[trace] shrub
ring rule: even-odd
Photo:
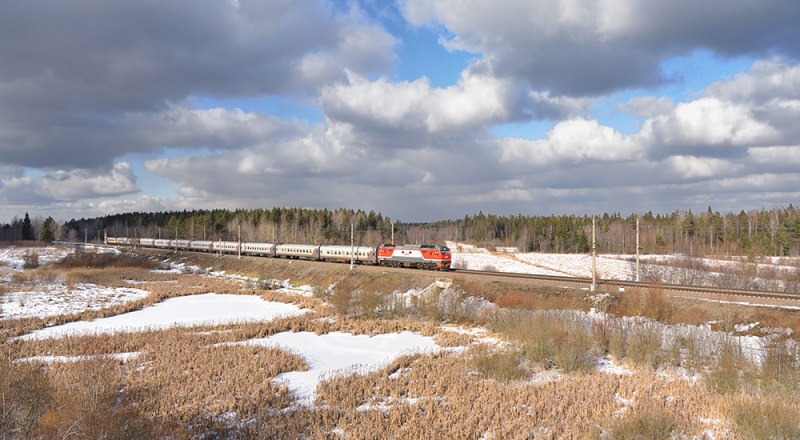
[[[115,267],[119,268],[126,267],[131,267],[149,269],[156,269],[160,262],[150,259],[124,254],[101,253],[87,252],[76,250],[77,251],[52,266],[60,268],[102,268]]]
[[[665,355],[662,349],[660,329],[656,325],[646,324],[628,332],[625,351],[626,357],[636,363],[656,368],[664,361]]]
[[[705,384],[712,390],[719,393],[733,393],[740,389],[742,376],[748,373],[751,367],[749,362],[744,355],[740,346],[729,340],[722,342],[716,364],[712,369],[705,374]]]
[[[23,267],[26,269],[34,269],[40,266],[40,261],[39,254],[35,252],[28,252],[23,258],[24,263]]]
[[[45,374],[36,366],[28,364],[12,364],[7,356],[3,355],[0,361],[0,438],[32,438],[41,418],[48,410],[53,399],[53,388]]]
[[[760,372],[761,383],[764,388],[781,392],[787,391],[792,392],[800,390],[800,365],[798,365],[798,349],[797,344],[788,345],[784,339],[773,339],[765,348],[765,357]]]
[[[669,439],[677,424],[674,416],[664,408],[652,404],[648,404],[641,407],[635,408],[623,417],[615,421],[611,426],[608,433],[608,437],[612,439]]]
[[[764,439],[795,439],[800,438],[800,420],[797,416],[800,409],[797,404],[797,399],[786,399],[782,396],[765,396],[759,398],[735,401],[730,407],[729,416],[735,425],[740,438]]]
[[[484,344],[471,348],[470,355],[468,364],[470,368],[476,370],[483,376],[502,381],[508,381],[522,379],[529,376],[528,371],[521,366],[520,362],[522,354],[515,350],[509,350],[503,349],[495,350]]]
[[[577,320],[571,317],[558,314],[542,312],[530,312],[514,310],[502,312],[496,321],[496,329],[511,339],[530,361],[541,364],[545,368],[557,367],[565,372],[584,371],[591,367],[591,359],[590,352],[592,345],[588,333]]]
[[[644,316],[657,321],[668,323],[674,312],[675,308],[669,297],[665,295],[663,289],[654,289],[632,289],[628,292],[624,293],[619,303],[613,308],[613,312],[621,315]]]

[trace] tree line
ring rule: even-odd
[[[0,242],[33,241],[51,242],[61,235],[61,226],[51,217],[35,217],[32,219],[26,211],[24,218],[13,218],[11,222],[4,224],[0,223]]]
[[[655,214],[648,212],[639,216],[640,252],[653,254],[678,253],[695,256],[706,255],[800,255],[800,216],[797,208],[790,205],[786,208],[763,209],[723,214],[710,208],[703,212],[678,211],[668,214]],[[585,253],[591,251],[592,217],[569,215],[535,216],[500,216],[481,213],[469,215],[460,220],[406,225],[410,237],[422,237],[435,241],[458,241],[489,247],[504,246],[513,247],[525,252]],[[618,213],[606,213],[596,218],[596,243],[599,252],[631,254],[636,252],[636,214],[624,217]]]
[[[73,219],[59,225],[50,217],[18,218],[0,227],[0,240],[7,241],[39,239],[43,241],[58,239],[73,241],[102,241],[104,235],[139,238],[191,239],[328,244],[345,244],[350,242],[350,225],[354,224],[354,240],[357,245],[374,245],[391,241],[392,237],[399,243],[426,243],[463,242],[488,247],[513,247],[525,252],[585,253],[591,251],[592,217],[571,215],[530,216],[522,215],[505,216],[480,213],[459,219],[424,223],[403,223],[373,211],[345,209],[276,208],[271,209],[205,210],[124,213],[92,218]],[[640,214],[640,249],[642,253],[680,253],[688,255],[800,255],[800,216],[796,207],[789,207],[724,213],[709,208],[703,212],[677,211],[667,214]],[[623,216],[618,213],[605,213],[596,218],[596,243],[599,252],[631,254],[636,252],[636,215]]]
[[[102,239],[103,235],[134,238],[151,238],[205,240],[217,240],[267,242],[338,244],[350,243],[351,223],[353,227],[353,238],[356,245],[372,245],[391,241],[393,226],[395,240],[406,240],[405,232],[401,223],[393,223],[390,217],[371,211],[344,209],[276,208],[269,209],[248,209],[228,210],[224,209],[157,212],[134,212],[87,219],[71,220],[62,225],[67,234],[80,241],[87,237],[91,240]]]

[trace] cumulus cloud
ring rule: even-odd
[[[677,174],[684,178],[706,178],[714,176],[720,173],[725,173],[741,169],[743,165],[731,163],[730,161],[714,158],[676,155],[668,158],[666,162]]]
[[[420,134],[448,134],[479,131],[489,124],[508,120],[520,117],[519,104],[524,92],[515,84],[507,80],[465,70],[457,84],[446,88],[432,88],[427,78],[394,83],[385,78],[373,81],[351,74],[348,83],[328,86],[322,90],[321,103],[326,114],[334,124],[339,123],[347,124],[357,130],[385,135],[392,133],[414,136]]]
[[[0,180],[0,198],[5,200],[9,203],[16,204],[36,201],[43,202],[66,201],[89,198],[118,196],[137,192],[136,177],[128,163],[121,162],[116,164],[109,170],[99,170],[75,169],[66,171],[60,170],[47,173],[37,177],[25,176],[12,177]]]
[[[363,75],[383,72],[394,63],[394,38],[380,27],[364,21],[355,8],[341,12],[321,0],[269,1],[248,0],[230,1],[200,0],[189,7],[176,0],[122,4],[91,0],[71,4],[50,0],[34,4],[16,2],[4,6],[0,21],[0,152],[5,162],[38,167],[83,167],[106,166],[116,157],[132,151],[152,151],[153,145],[137,143],[130,139],[129,114],[157,114],[192,96],[229,97],[279,95],[292,92],[314,94],[323,84],[344,79],[347,70]]]
[[[748,107],[710,97],[705,97],[694,101],[677,105],[672,112],[648,120],[643,128],[642,132],[661,147],[684,148],[695,150],[721,150],[773,142],[778,138],[778,133],[768,123],[758,120]]]
[[[641,157],[642,153],[641,147],[634,142],[631,138],[625,137],[610,127],[600,125],[597,121],[585,119],[575,119],[558,123],[548,135],[547,140],[505,139],[500,141],[501,161],[510,164],[539,167],[566,163],[574,165],[589,161],[597,162],[618,161],[632,161]]]
[[[666,81],[659,66],[666,58],[687,54],[700,46],[727,57],[774,49],[793,55],[800,53],[800,31],[796,25],[800,15],[800,4],[792,0],[734,0],[650,2],[638,0],[595,1],[591,0],[500,0],[491,2],[451,0],[405,0],[401,8],[407,20],[418,26],[442,24],[449,33],[445,45],[452,50],[464,50],[481,54],[496,74],[526,80],[536,89],[550,90],[559,95],[596,95],[625,88],[650,85]]]

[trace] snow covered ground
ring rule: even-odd
[[[516,248],[500,248],[494,253],[487,249],[459,243],[447,242],[452,252],[453,267],[474,270],[494,270],[502,272],[583,277],[591,277],[592,259],[590,254],[576,254],[528,253],[518,252]],[[599,254],[596,260],[598,277],[606,279],[631,280],[635,278],[635,255],[607,254]],[[800,259],[785,257],[762,258],[757,263],[761,269],[767,267],[783,271],[798,270],[791,263],[797,264]],[[703,258],[694,260],[700,262],[711,270],[720,272],[734,270],[740,267],[742,262],[736,259],[715,259]],[[641,255],[640,260],[643,265],[668,265],[686,257],[680,255]]]
[[[49,316],[64,315],[82,312],[88,310],[97,310],[147,297],[149,292],[134,288],[120,288],[104,287],[93,284],[77,284],[70,291],[64,283],[40,284],[30,291],[12,291],[0,298],[0,319],[37,317],[42,318]]]
[[[177,326],[210,325],[250,321],[268,321],[280,317],[295,316],[308,312],[292,304],[264,301],[259,296],[220,294],[209,293],[168,299],[162,302],[137,311],[100,319],[89,322],[85,321],[73,322],[36,331],[20,338],[23,339],[45,339],[71,335],[94,334],[161,329]]]
[[[50,247],[32,248],[28,248],[24,247],[20,248],[14,247],[0,248],[0,265],[4,265],[9,266],[18,271],[22,271],[25,261],[25,257],[34,254],[38,256],[39,264],[46,264],[62,260],[68,255],[74,252],[74,248],[63,246],[48,246]]]
[[[310,332],[282,332],[267,338],[244,341],[243,344],[284,348],[297,353],[303,357],[308,366],[308,371],[284,373],[278,376],[278,380],[284,382],[294,393],[301,405],[313,405],[317,386],[321,380],[328,379],[338,375],[356,372],[363,374],[378,370],[401,355],[437,351],[441,348],[435,343],[433,338],[409,332],[382,334],[371,336],[336,332],[320,335]]]
[[[25,261],[25,257],[34,254],[38,256],[38,261],[40,265],[48,264],[60,261],[75,252],[75,247],[70,245],[65,245],[61,246],[33,247],[15,247],[15,246],[0,248],[0,266],[8,266],[18,271],[22,271]],[[111,253],[120,254],[119,250],[115,248],[103,246],[97,246],[89,244],[80,247],[87,252],[104,253]]]

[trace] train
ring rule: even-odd
[[[105,237],[105,244],[113,246],[132,246],[217,253],[224,253],[279,258],[300,259],[316,261],[347,262],[393,267],[407,267],[430,270],[450,270],[452,256],[449,247],[426,244],[399,244],[391,243],[372,246],[320,245],[301,244],[194,240],[111,237]]]

